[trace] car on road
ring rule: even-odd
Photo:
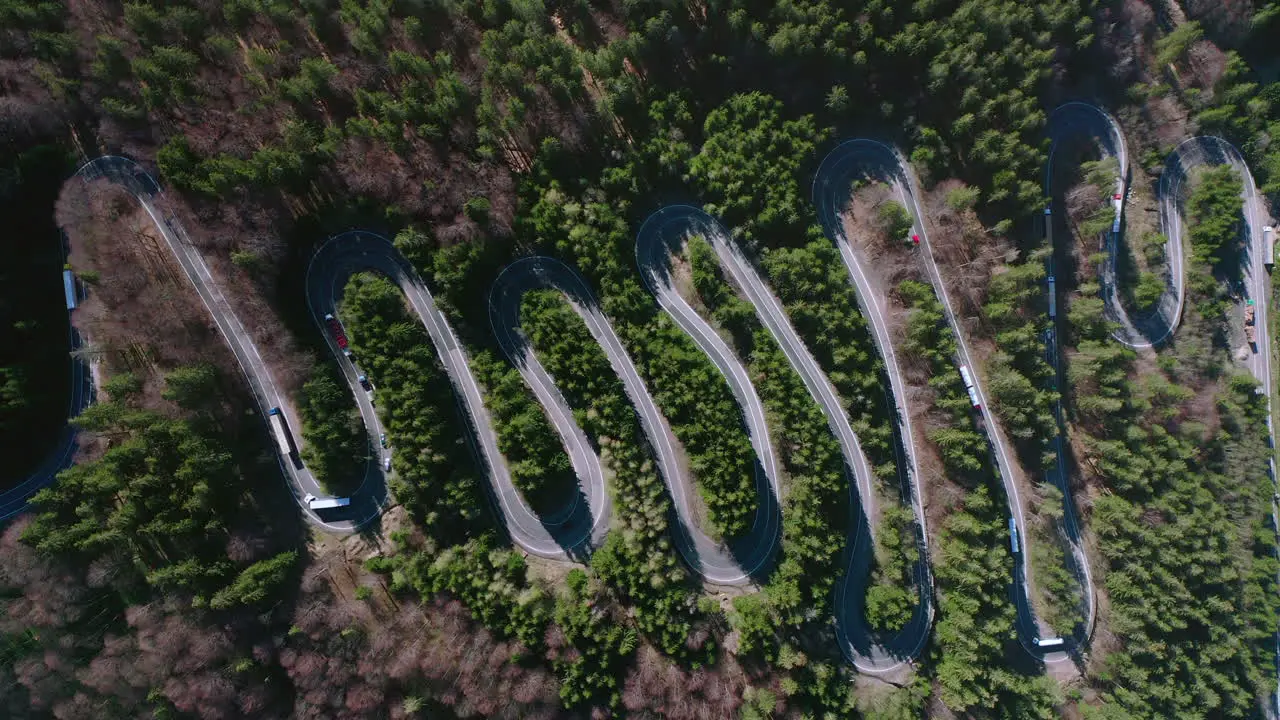
[[[914,233],[910,236],[914,246],[918,246],[920,243],[919,235]]]
[[[379,438],[380,445],[384,449],[388,447],[387,437],[385,433],[380,433]]]
[[[383,467],[385,472],[389,472],[391,469],[391,458],[388,454],[384,459]]]

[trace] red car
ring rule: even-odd
[[[911,238],[914,245],[918,246],[920,242],[918,234],[912,234]]]

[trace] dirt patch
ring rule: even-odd
[[[242,217],[241,222],[254,228],[240,236],[230,236],[226,224],[207,227],[199,221],[192,209],[171,196],[164,196],[157,209],[176,215],[182,228],[202,254],[213,278],[213,282],[226,298],[270,368],[273,380],[285,395],[293,397],[313,372],[316,360],[313,354],[302,348],[291,333],[281,331],[283,323],[276,305],[262,291],[260,282],[274,283],[274,279],[261,275],[255,278],[252,270],[257,262],[272,257],[272,238],[262,236],[270,232],[269,218]],[[240,263],[231,261],[234,256]]]
[[[150,219],[130,194],[119,188],[101,183],[86,184],[75,178],[65,185],[57,206],[58,223],[67,234],[71,248],[68,261],[84,281],[89,293],[77,312],[76,321],[92,342],[88,350],[102,366],[102,375],[111,376],[130,371],[142,380],[146,392],[140,402],[146,407],[168,407],[160,396],[164,374],[178,367],[212,362],[226,378],[238,377],[238,367],[220,339],[213,322]]]
[[[413,531],[412,521],[405,509],[397,505],[386,510],[380,518],[376,532],[340,536],[313,529],[308,545],[311,559],[303,584],[326,582],[335,597],[352,608],[362,608],[366,619],[387,619],[400,609],[400,601],[391,593],[384,576],[368,571],[363,564],[369,559],[394,553],[397,546],[392,537],[395,533]],[[358,593],[369,593],[362,603]]]
[[[1006,241],[991,236],[972,210],[957,210],[948,206],[946,199],[948,193],[960,185],[944,183],[923,194],[921,201],[928,225],[932,230],[929,235],[931,250],[959,322],[965,324],[969,336],[990,334],[990,330],[982,319],[990,278],[1004,266],[1018,259],[1019,252]]]

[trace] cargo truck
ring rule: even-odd
[[[1246,302],[1244,314],[1244,329],[1246,338],[1250,346],[1256,351],[1255,302],[1251,299]]]
[[[67,310],[73,310],[77,307],[78,291],[75,278],[71,270],[68,269],[63,272],[65,298]]]
[[[269,411],[270,422],[278,450],[282,456],[291,459],[295,456],[297,451],[281,410],[277,407],[273,407]]]
[[[328,327],[338,346],[345,356],[349,358],[353,355],[349,347],[349,343],[341,324],[332,314],[326,314],[324,318]]]
[[[312,510],[322,510],[350,506],[350,498],[342,497],[333,497],[319,498],[312,494],[308,494],[305,498],[308,508]]]
[[[966,365],[961,365],[959,370],[972,406],[976,409],[981,409],[980,401],[971,375],[969,370]]]

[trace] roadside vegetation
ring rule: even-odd
[[[783,503],[783,541],[781,561],[761,594],[735,598],[729,620],[739,634],[739,655],[788,668],[802,706],[815,713],[846,713],[851,702],[842,678],[841,660],[834,648],[812,658],[803,648],[803,636],[831,618],[835,587],[843,573],[844,553],[848,552],[850,482],[840,450],[822,411],[771,335],[757,320],[754,309],[726,281],[714,251],[705,239],[696,236],[689,239],[687,254],[691,266],[693,290],[715,324],[729,332],[738,355],[748,361],[748,370],[760,394],[788,481]],[[878,593],[876,611],[884,625],[906,622],[915,599],[896,588]]]
[[[1033,251],[1028,261],[1006,266],[991,278],[984,313],[994,329],[998,349],[987,358],[987,388],[994,409],[1030,474],[1041,478],[1032,489],[1023,546],[1030,554],[1034,607],[1037,617],[1061,635],[1069,635],[1083,620],[1084,590],[1074,572],[1070,545],[1063,524],[1065,513],[1063,494],[1046,475],[1059,469],[1055,440],[1058,430],[1053,409],[1058,400],[1054,368],[1046,361],[1044,339],[1050,327],[1044,295],[1047,287],[1043,254],[1047,249]]]
[[[493,417],[499,448],[508,461],[513,483],[534,510],[544,514],[564,509],[578,490],[577,479],[567,454],[558,436],[516,369],[501,362],[490,351],[470,355],[470,365],[478,381],[486,390],[486,405]]]
[[[1187,272],[1188,283],[1187,292],[1195,306],[1195,313],[1213,326],[1224,326],[1229,309],[1234,302],[1222,282],[1222,277],[1234,277],[1243,247],[1241,230],[1244,224],[1241,206],[1242,180],[1232,167],[1225,165],[1205,170],[1195,179],[1187,201],[1190,248]]]
[[[1082,283],[1068,313],[1075,349],[1069,356],[1070,406],[1085,454],[1081,464],[1106,491],[1095,501],[1092,520],[1105,564],[1105,584],[1111,606],[1109,622],[1127,641],[1106,657],[1096,682],[1105,703],[1090,713],[1099,719],[1137,714],[1249,717],[1275,687],[1274,630],[1280,603],[1276,599],[1276,537],[1269,517],[1274,484],[1269,477],[1265,398],[1257,394],[1257,381],[1232,361],[1233,345],[1241,341],[1236,298],[1229,289],[1238,274],[1241,219],[1240,179],[1229,166],[1203,170],[1193,177],[1188,199],[1187,301],[1174,345],[1159,352],[1154,369],[1112,339],[1095,282]]]
[[[0,344],[0,437],[8,450],[0,478],[0,491],[25,478],[53,447],[66,420],[71,386],[68,329],[60,276],[63,262],[62,240],[53,220],[53,206],[63,174],[68,171],[69,159],[59,146],[34,144],[39,138],[25,138],[31,145],[22,149],[15,143],[0,148],[0,211],[15,239],[7,249],[4,263],[0,263],[0,326],[5,340]]]
[[[419,228],[411,227],[398,232],[394,241],[396,247],[415,267],[421,276],[430,278],[439,292],[435,299],[468,349],[469,364],[483,393],[497,437],[499,449],[507,460],[513,483],[533,510],[541,514],[554,513],[564,509],[578,490],[576,476],[560,438],[517,369],[497,356],[498,348],[477,327],[488,327],[487,285],[497,271],[501,259],[496,244],[485,238],[437,249],[435,237]]]
[[[707,510],[708,527],[701,528],[710,535],[728,540],[742,534],[752,526],[758,502],[754,473],[754,452],[746,433],[743,417],[725,379],[707,356],[657,306],[634,271],[635,229],[619,211],[622,200],[612,200],[607,191],[595,190],[574,198],[555,181],[551,181],[529,197],[531,205],[520,231],[526,237],[547,243],[557,254],[570,259],[599,293],[600,302],[689,460],[699,496]],[[548,166],[565,159],[551,157]]]
[[[1151,712],[1163,715],[1208,713],[1225,717],[1247,717],[1273,686],[1275,673],[1273,649],[1274,619],[1278,613],[1274,530],[1268,522],[1272,484],[1266,471],[1265,399],[1255,394],[1256,381],[1244,374],[1226,373],[1215,380],[1172,356],[1162,354],[1163,372],[1136,377],[1134,353],[1118,345],[1092,309],[1072,306],[1072,325],[1081,333],[1070,365],[1076,425],[1085,433],[1086,461],[1109,491],[1095,502],[1093,522],[1106,563],[1105,585],[1111,604],[1110,624],[1123,631],[1127,642],[1107,656],[1099,683],[1107,693],[1102,717]],[[1201,333],[1205,329],[1185,322],[1178,333]],[[1142,669],[1155,665],[1169,670],[1154,674]],[[1211,402],[1212,416],[1196,410]]]
[[[358,485],[363,476],[364,466],[370,459],[370,440],[357,407],[353,403],[350,390],[333,376],[334,368],[328,364],[316,369],[316,374],[301,388],[299,412],[303,420],[301,459],[328,493],[338,495],[346,495]]]
[[[449,382],[426,331],[416,316],[410,314],[401,290],[384,276],[371,273],[354,274],[345,288],[340,313],[343,323],[351,329],[352,350],[361,360],[374,389],[381,420],[394,450],[391,485],[397,499],[407,507],[430,535],[444,537],[467,533],[467,528],[481,517],[482,492],[475,460],[462,433],[467,432]]]
[[[1280,93],[1248,66],[1268,61],[1279,15],[1275,1],[1224,11],[1212,3],[1181,3],[1190,21],[1164,39],[1143,2],[963,0],[948,3],[722,2],[701,13],[673,0],[619,3],[478,2],[51,2],[16,0],[0,5],[0,130],[28,149],[27,128],[59,123],[60,147],[127,154],[154,168],[214,269],[251,266],[258,307],[270,308],[314,237],[345,227],[422,228],[430,264],[414,263],[459,317],[470,355],[491,351],[483,311],[487,287],[503,261],[532,252],[556,255],[585,274],[695,466],[699,490],[722,536],[738,533],[755,510],[751,452],[735,402],[716,370],[654,306],[634,267],[634,233],[648,212],[673,197],[707,205],[758,260],[832,378],[867,440],[884,431],[876,356],[813,231],[808,182],[825,144],[855,127],[886,127],[928,184],[963,179],[982,250],[997,248],[1041,203],[1044,109],[1073,87],[1122,88],[1139,98],[1134,75],[1151,71],[1151,96],[1243,149],[1266,193],[1277,188]],[[572,711],[653,716],[770,717],[852,713],[848,672],[826,630],[844,542],[849,487],[825,422],[749,310],[726,301],[715,319],[733,335],[778,427],[789,477],[782,558],[762,594],[737,601],[727,618],[704,606],[670,545],[663,491],[624,402],[604,448],[629,514],[585,572],[541,586],[494,524],[433,348],[392,285],[366,280],[345,315],[367,327],[380,408],[394,436],[396,492],[412,518],[361,592],[341,586],[345,572],[310,569],[301,538],[286,537],[270,449],[226,369],[219,366],[221,410],[182,411],[156,380],[221,345],[202,310],[174,300],[176,283],[135,292],[144,267],[162,277],[168,262],[140,225],[119,224],[119,250],[96,266],[99,299],[133,298],[116,316],[88,309],[101,353],[145,379],[136,406],[166,419],[87,435],[122,468],[88,472],[87,483],[162,483],[154,507],[138,495],[92,500],[94,509],[127,529],[152,521],[117,509],[153,512],[176,539],[205,541],[168,506],[200,472],[157,480],[137,469],[148,457],[185,472],[166,442],[195,442],[192,459],[209,459],[221,442],[235,462],[199,468],[235,508],[220,525],[195,503],[226,572],[192,576],[192,589],[151,589],[132,553],[164,538],[64,535],[90,547],[49,555],[7,531],[1,554],[0,716],[432,716],[545,718]],[[1153,371],[1110,341],[1095,284],[1079,283],[1070,311],[1072,437],[1089,486],[1101,488],[1089,519],[1106,563],[1110,629],[1126,642],[1087,668],[1085,700],[1048,692],[1047,682],[1009,669],[1012,633],[1005,501],[992,478],[947,471],[937,539],[938,624],[918,681],[859,711],[882,718],[949,712],[984,717],[1253,716],[1271,662],[1265,649],[1275,625],[1273,568],[1255,399],[1228,368],[1213,326],[1222,287],[1204,289],[1183,333]],[[1052,396],[1037,334],[1044,330],[1038,257],[1026,251],[993,279],[984,311],[997,347],[985,369],[993,401],[1027,468],[1049,467]],[[476,365],[523,493],[550,500],[566,477],[557,442],[506,365]],[[2,406],[65,407],[5,355]],[[878,611],[886,628],[904,618],[906,593],[887,591]],[[103,224],[129,217],[132,206],[118,198],[98,204]],[[901,572],[878,527],[884,587]],[[594,346],[562,311],[546,310],[583,349]],[[1151,278],[1140,276],[1133,292],[1137,306],[1157,298]],[[84,521],[60,498],[52,529]],[[146,345],[138,335],[151,326],[174,330],[162,344]],[[952,466],[979,462],[958,439]],[[204,435],[206,417],[227,417],[221,434]],[[740,653],[722,652],[732,622]],[[1,174],[0,194],[25,180]],[[49,362],[50,388],[66,385]],[[1219,58],[1210,42],[1241,51]]]
[[[522,303],[521,317],[537,353],[574,409],[576,419],[589,437],[595,438],[608,471],[612,474],[614,504],[621,522],[591,558],[591,569],[636,609],[636,622],[642,632],[667,653],[678,657],[715,652],[692,631],[699,614],[690,578],[672,546],[670,518],[674,517],[665,485],[655,466],[651,450],[620,380],[579,316],[556,291],[527,292]]]
[[[1026,261],[1008,265],[991,277],[983,313],[993,329],[997,350],[988,357],[985,369],[990,402],[1025,467],[1034,472],[1052,469],[1057,460],[1053,443],[1058,431],[1052,410],[1060,395],[1053,389],[1055,370],[1045,358],[1044,337],[1050,326],[1046,304],[1047,281],[1042,250],[1033,252]]]

